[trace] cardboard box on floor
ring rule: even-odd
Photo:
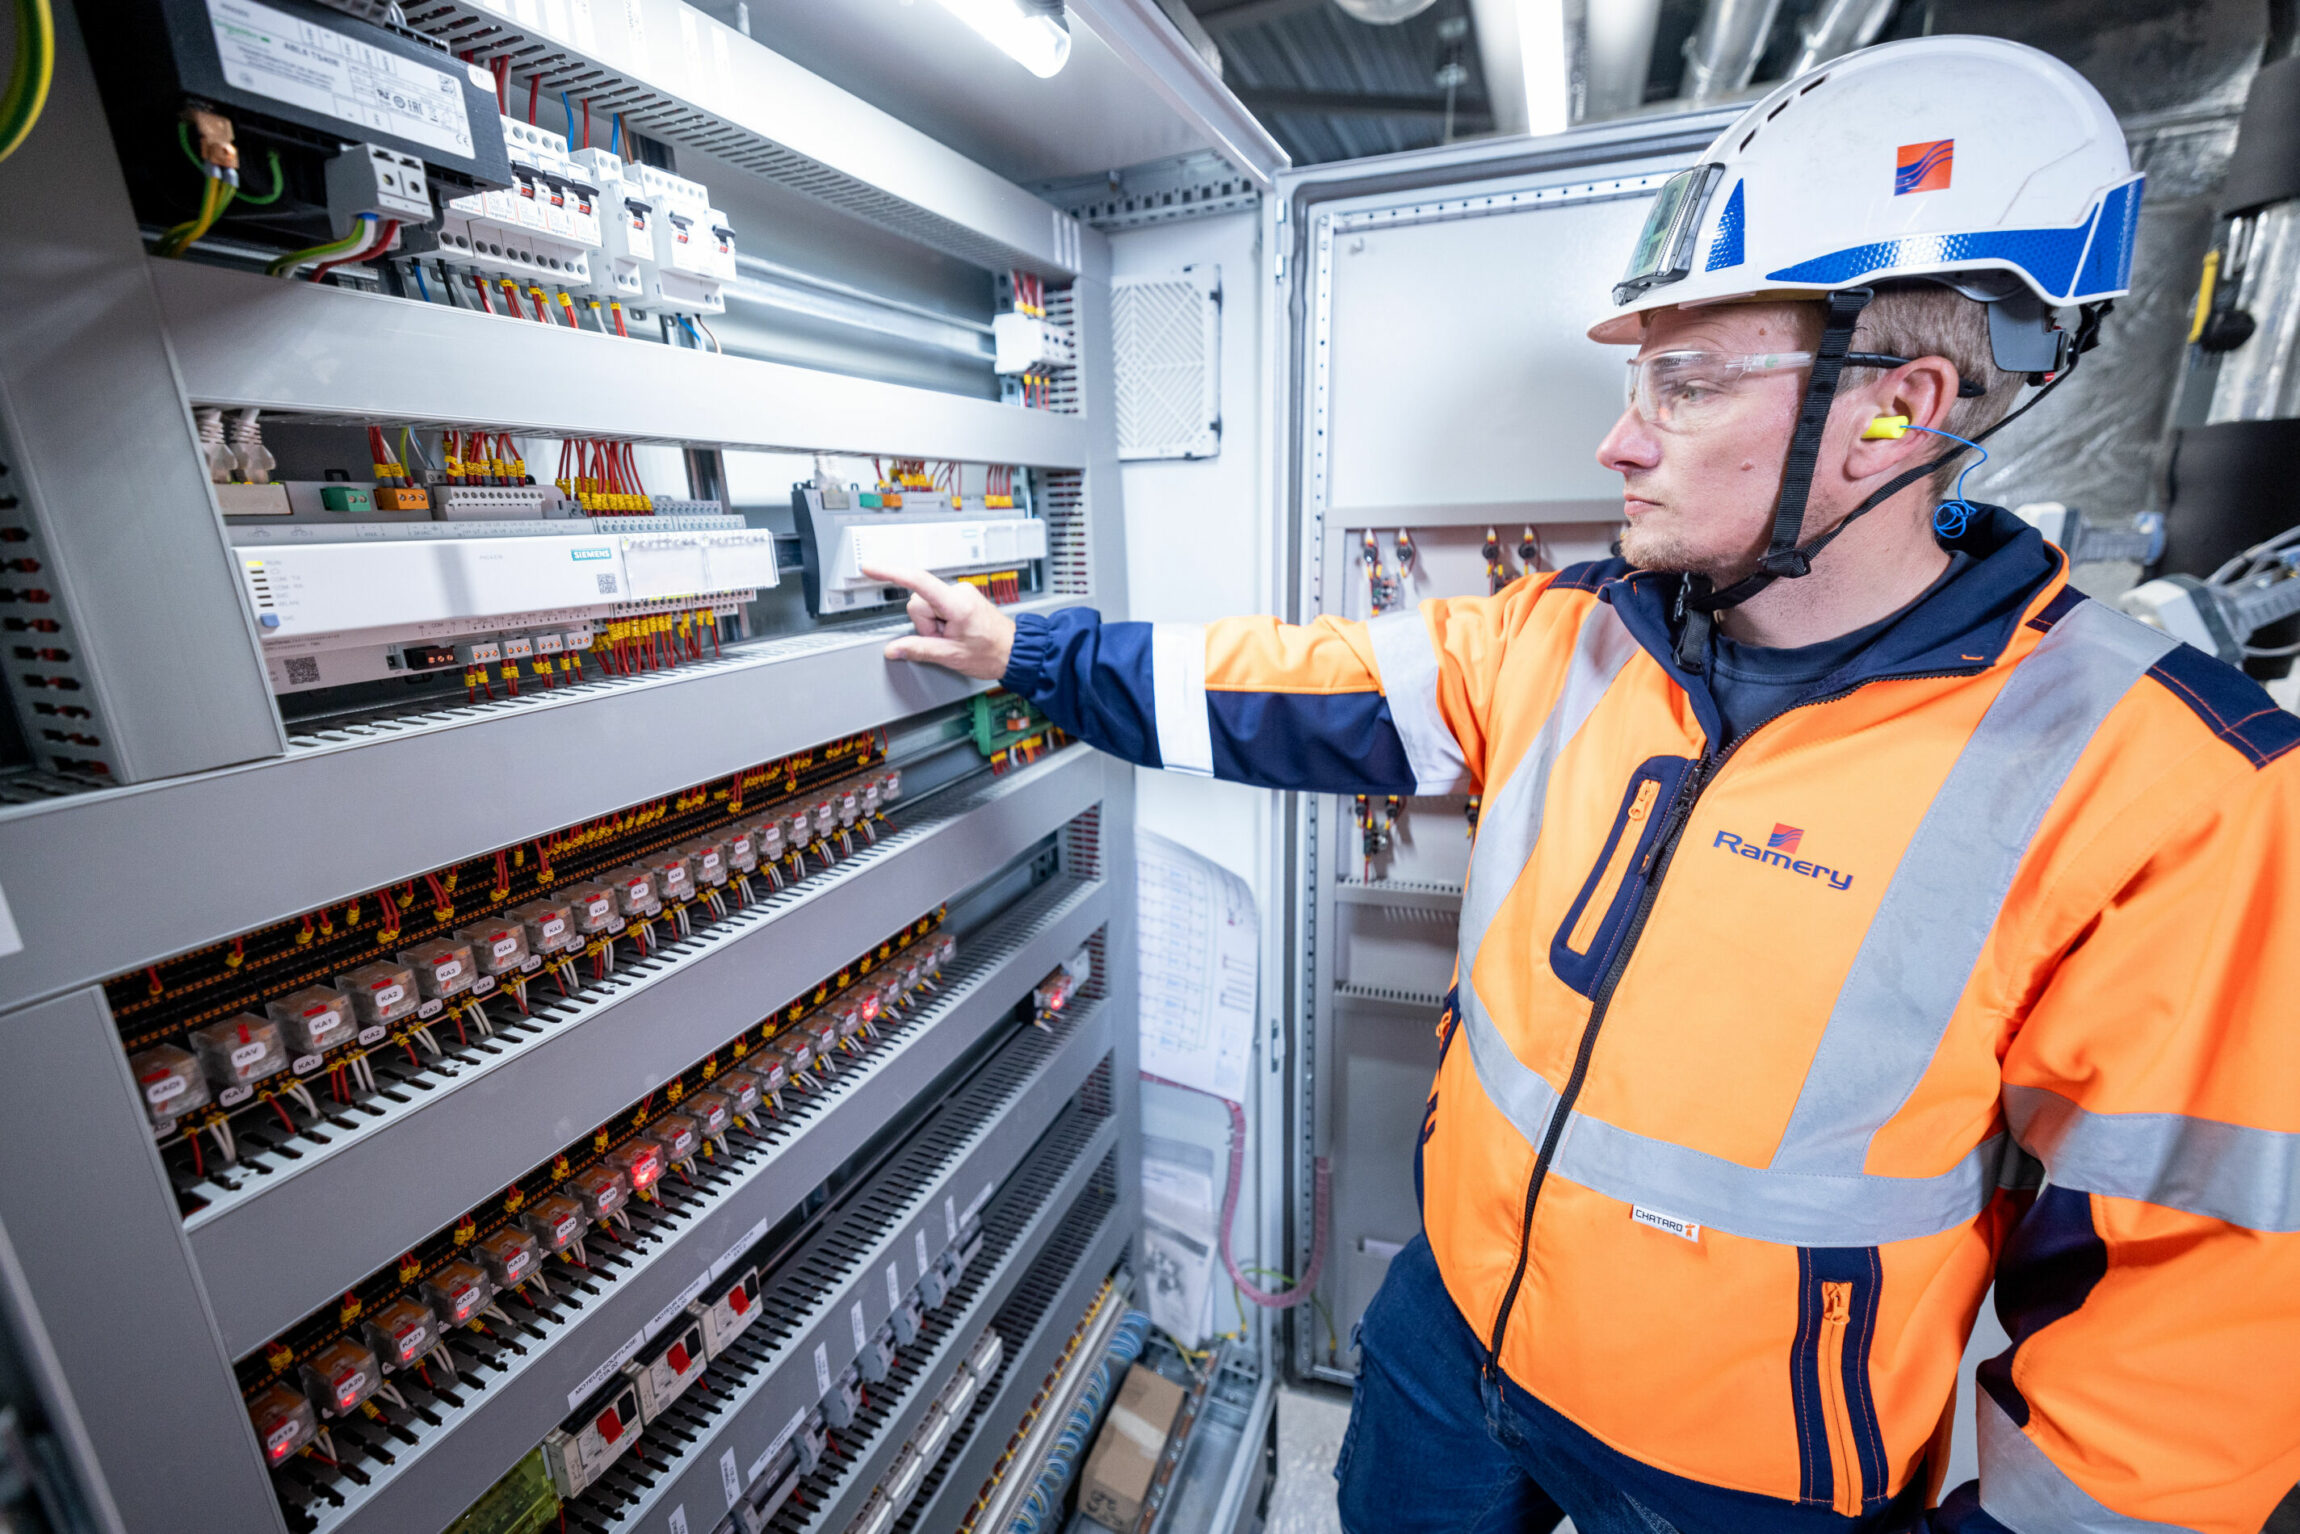
[[[1185,1394],[1182,1386],[1138,1364],[1130,1369],[1085,1465],[1080,1488],[1079,1512],[1112,1530],[1129,1531],[1136,1524]]]

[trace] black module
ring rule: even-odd
[[[325,217],[324,166],[348,144],[371,143],[420,159],[445,194],[509,185],[512,180],[492,75],[417,33],[362,21],[311,0],[79,0],[82,22],[122,164],[143,221],[163,225],[191,216],[198,203],[200,179],[178,145],[179,114],[189,104],[203,104],[231,119],[241,154],[242,198],[228,210],[226,225],[298,243],[334,237]],[[281,157],[280,198],[255,199],[271,182],[271,155]]]

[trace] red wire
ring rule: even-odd
[[[528,113],[528,121],[531,126],[536,122],[540,76],[531,76],[530,87],[530,99]]]
[[[580,147],[584,149],[589,149],[590,123],[590,104],[587,97],[583,104],[582,129],[582,141]]]
[[[401,221],[394,219],[384,221],[377,238],[368,246],[356,253],[323,264],[314,269],[308,280],[315,283],[340,266],[360,263],[382,253],[396,236]]]
[[[474,273],[470,279],[482,301],[484,311],[490,315],[495,314],[483,279]]]
[[[490,67],[496,79],[496,85],[499,102],[499,115],[508,116],[507,90],[508,58],[503,56],[490,60]]]

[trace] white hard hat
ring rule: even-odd
[[[2124,135],[2106,102],[2073,68],[2043,52],[2009,40],[1945,35],[1890,43],[1854,52],[1779,87],[1748,110],[1658,194],[1607,316],[1588,332],[1599,342],[1636,342],[1643,311],[1755,297],[1817,298],[1835,290],[1915,277],[1939,277],[1973,297],[2035,316],[2055,306],[2090,303],[2126,293],[2143,179],[2132,171]],[[1996,334],[2000,365],[2029,371],[2035,356],[2007,360],[2005,332]]]

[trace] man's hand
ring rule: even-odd
[[[1006,673],[1016,627],[980,590],[966,583],[947,583],[924,571],[908,569],[882,569],[865,565],[861,572],[871,579],[911,590],[908,612],[917,634],[891,641],[884,653],[890,659],[938,664],[972,678],[996,681]]]

